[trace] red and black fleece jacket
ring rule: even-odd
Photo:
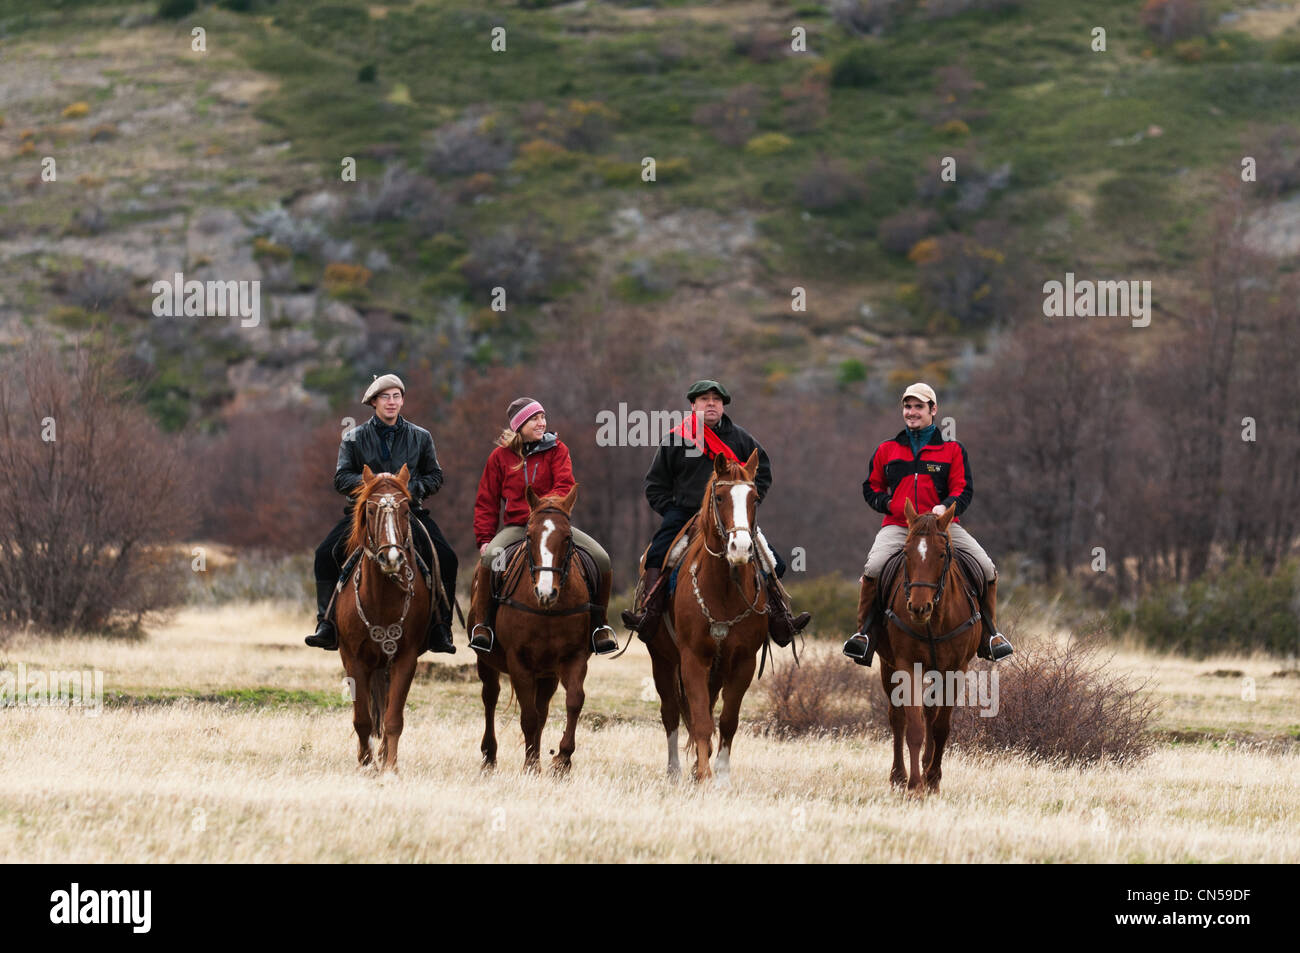
[[[968,459],[964,448],[958,441],[944,441],[936,428],[928,443],[921,447],[919,454],[913,454],[906,430],[879,445],[872,456],[870,474],[863,484],[863,495],[869,506],[885,515],[881,525],[907,526],[903,505],[910,499],[919,514],[930,512],[935,505],[942,503],[946,507],[956,502],[955,520],[968,507],[973,495],[973,487]]]

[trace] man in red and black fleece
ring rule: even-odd
[[[966,450],[958,441],[945,441],[934,424],[937,408],[936,394],[929,385],[919,382],[906,389],[902,400],[905,429],[893,438],[880,444],[873,453],[869,478],[863,484],[864,499],[874,509],[886,515],[868,555],[861,582],[857,632],[845,643],[844,653],[860,664],[870,665],[875,646],[871,631],[880,572],[890,556],[904,547],[908,531],[904,505],[909,499],[918,513],[942,514],[954,503],[957,510],[947,529],[953,546],[972,555],[983,570],[988,587],[980,608],[984,624],[978,656],[996,661],[1013,654],[1011,643],[995,627],[997,568],[976,540],[958,522],[958,517],[967,509],[974,493]]]

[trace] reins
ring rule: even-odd
[[[936,646],[953,638],[975,625],[982,617],[969,589],[965,587],[965,593],[972,609],[972,615],[968,620],[941,636],[934,636],[930,631],[930,621],[926,622],[924,635],[915,631],[896,614],[891,605],[886,608],[886,618],[903,631],[917,640],[928,643],[932,669],[938,669]],[[934,588],[936,592],[930,603],[932,607],[931,617],[938,612],[944,589],[952,564],[952,547],[950,534],[945,529],[943,533],[946,543],[943,569],[937,583],[910,580],[906,556],[903,560],[903,578],[905,598],[910,601],[910,590],[914,587]]]

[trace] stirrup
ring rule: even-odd
[[[496,638],[493,629],[484,623],[475,623],[471,633],[469,644],[472,649],[484,653],[490,653],[495,646]],[[479,634],[481,629],[486,635]]]
[[[591,635],[591,648],[594,653],[600,655],[606,655],[614,652],[619,648],[614,630],[609,625],[602,625],[594,629]],[[597,637],[602,631],[607,632],[607,636],[601,638]]]
[[[1013,654],[1014,650],[1009,640],[1002,633],[997,632],[990,638],[989,655],[992,661],[996,662]]]
[[[856,664],[871,667],[874,652],[869,635],[860,632],[852,635],[844,644],[842,650],[843,654],[852,659]]]

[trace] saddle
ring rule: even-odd
[[[501,556],[505,569],[491,571],[491,591],[493,599],[498,603],[505,603],[518,584],[525,570],[527,561],[524,549],[527,543],[527,538],[516,541],[507,546]],[[575,543],[573,549],[589,593],[589,604],[599,591],[600,573],[593,557],[584,549]]]
[[[878,625],[883,618],[883,612],[888,603],[888,594],[892,593],[903,564],[904,551],[900,549],[889,558],[882,568],[876,594],[876,609],[875,616]],[[984,598],[987,588],[987,583],[983,571],[973,557],[964,551],[953,548],[954,561],[958,564],[966,588],[980,601]]]

